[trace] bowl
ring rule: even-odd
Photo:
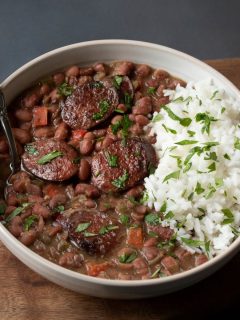
[[[161,68],[166,70],[175,76],[187,81],[196,81],[210,77],[215,79],[216,83],[222,86],[233,96],[239,99],[240,95],[238,89],[227,79],[215,70],[204,63],[184,53],[160,45],[143,42],[124,40],[99,40],[79,43],[63,47],[49,52],[29,62],[17,70],[1,83],[0,87],[4,94],[7,104],[8,104],[22,91],[34,82],[52,72],[72,64],[87,65],[97,61],[129,60],[138,63],[144,63],[156,68]],[[204,264],[188,271],[160,279],[127,281],[125,280],[113,280],[90,277],[61,267],[41,257],[22,244],[0,223],[0,239],[11,252],[20,260],[33,270],[40,274],[44,277],[57,284],[80,293],[98,297],[120,299],[130,299],[150,297],[169,293],[184,288],[193,284],[208,276],[220,268],[238,252],[240,247],[240,238],[234,241],[228,249]]]

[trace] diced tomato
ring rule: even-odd
[[[73,130],[72,133],[72,139],[75,140],[79,140],[84,137],[84,136],[87,132],[87,130],[81,129],[76,129],[78,130]]]
[[[142,248],[143,244],[143,232],[141,227],[136,227],[138,228],[132,228],[128,229],[127,239],[127,243],[132,246],[138,248]]]
[[[87,271],[88,275],[96,277],[97,276],[101,273],[100,272],[104,271],[111,266],[110,265],[108,262],[102,262],[104,263],[94,264],[86,264]]]
[[[44,126],[48,124],[48,111],[47,107],[43,106],[41,107],[35,107],[33,110],[33,126],[36,127],[40,126]]]

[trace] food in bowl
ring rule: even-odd
[[[157,193],[161,184],[159,172],[163,158],[161,141],[162,127],[166,133],[177,137],[177,141],[166,138],[162,143],[168,143],[167,148],[177,147],[186,148],[201,141],[195,140],[191,125],[197,121],[189,117],[187,107],[192,108],[189,97],[180,98],[186,84],[183,80],[175,78],[166,71],[153,69],[146,65],[138,65],[127,61],[108,64],[98,63],[88,67],[73,66],[64,71],[47,77],[25,92],[13,102],[9,112],[13,119],[14,132],[22,158],[22,171],[12,177],[12,185],[7,188],[6,206],[2,200],[1,209],[3,220],[10,232],[31,249],[49,260],[67,268],[96,277],[128,280],[157,278],[188,270],[207,261],[213,254],[211,241],[199,238],[196,231],[197,227],[187,227],[184,218],[175,217],[168,200]],[[190,162],[180,168],[180,160],[185,163],[184,152],[189,152],[193,157],[191,149],[180,150],[181,158],[179,154],[169,155],[169,169],[172,165],[172,158],[179,168],[171,173],[166,170],[164,185],[175,191],[182,172]],[[216,145],[207,145],[204,151],[214,164],[208,170],[209,175],[218,164]],[[206,126],[203,117],[198,121],[198,125],[205,126],[204,136],[209,134],[210,127],[217,121],[207,114],[210,119]],[[222,214],[230,217],[232,225],[237,214],[228,207],[224,207]],[[192,220],[188,217],[188,225],[195,223],[205,214],[203,207]],[[190,192],[186,190],[187,201],[191,203],[195,196],[190,194],[204,188],[202,184]],[[168,119],[162,120],[164,113],[175,122],[174,126],[168,126]],[[2,136],[1,141],[3,153],[7,154],[7,144]],[[173,103],[181,110],[181,116],[172,111]],[[175,124],[180,125],[185,131],[177,132]],[[219,176],[214,185],[223,183]],[[235,236],[231,236],[228,243],[232,242]],[[174,203],[179,198],[169,199]],[[176,208],[182,204],[177,202]],[[190,168],[185,174],[191,173]],[[189,137],[185,139],[186,131]],[[170,191],[165,189],[165,195]],[[234,227],[236,234],[238,229]]]

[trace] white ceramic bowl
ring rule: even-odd
[[[173,75],[186,80],[199,80],[211,77],[215,79],[218,83],[225,87],[228,92],[240,100],[239,90],[229,81],[219,73],[204,63],[188,55],[172,49],[158,45],[143,42],[124,40],[101,40],[80,43],[71,45],[54,50],[43,55],[29,62],[9,76],[0,86],[5,96],[7,103],[9,103],[23,90],[40,78],[57,70],[73,64],[85,65],[98,61],[129,60],[138,63],[145,63],[156,68],[162,68],[167,70]],[[89,295],[108,298],[128,299],[148,297],[159,295],[175,291],[197,282],[211,274],[222,266],[238,252],[240,247],[240,238],[235,241],[227,250],[218,256],[206,263],[189,271],[161,279],[125,281],[121,280],[109,280],[96,278],[74,272],[59,266],[41,257],[23,245],[0,223],[0,239],[11,252],[29,267],[51,281],[75,291]]]

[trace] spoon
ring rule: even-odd
[[[4,96],[1,90],[0,91],[0,121],[5,135],[8,141],[10,154],[11,161],[10,164],[11,173],[6,182],[7,186],[8,185],[10,184],[10,180],[13,174],[20,170],[21,165],[21,161],[17,151],[15,139],[13,135],[13,134],[10,123],[7,113],[7,109]]]

